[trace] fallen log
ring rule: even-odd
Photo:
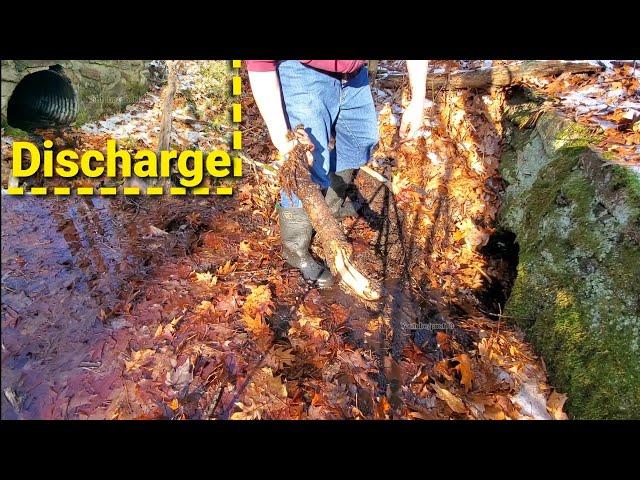
[[[289,140],[297,140],[297,144],[289,154],[279,171],[281,185],[288,196],[294,194],[302,201],[303,207],[309,218],[318,238],[324,254],[324,258],[334,276],[340,279],[345,286],[359,296],[367,300],[376,300],[380,298],[380,294],[366,277],[360,273],[350,261],[353,251],[338,221],[333,216],[329,209],[319,186],[312,181],[307,160],[307,152],[312,151],[313,147],[310,141],[303,143],[299,141],[300,137],[307,138],[303,125],[298,125],[295,130],[297,134],[289,132]]]
[[[509,64],[497,64],[492,67],[466,71],[458,71],[447,73],[441,73],[429,72],[427,79],[427,90],[438,90],[444,87],[454,89],[487,89],[497,87],[503,87],[518,83],[533,77],[541,77],[558,75],[565,72],[578,73],[589,73],[601,71],[603,67],[594,63],[586,62],[551,60],[525,61]],[[377,84],[383,88],[394,88],[400,86],[405,81],[406,75],[390,73],[377,80]]]

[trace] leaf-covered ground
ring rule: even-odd
[[[395,181],[396,195],[361,171],[351,195],[364,205],[361,218],[342,221],[355,250],[355,261],[385,287],[382,301],[366,305],[335,287],[327,292],[314,289],[282,261],[275,203],[278,189],[274,176],[248,162],[232,197],[70,198],[2,197],[2,382],[3,418],[360,419],[476,419],[565,418],[562,408],[565,397],[548,386],[543,363],[499,311],[514,268],[508,242],[492,230],[502,185],[497,173],[501,133],[499,117],[504,93],[481,94],[442,92],[428,104],[424,137],[414,144],[399,144],[394,133],[408,92],[373,89],[381,123],[381,142],[373,163],[375,169]],[[174,146],[212,150],[229,144],[228,98],[219,93],[229,79],[226,62],[185,62],[176,100]],[[114,137],[132,150],[155,144],[161,88],[149,92],[127,112],[76,130],[39,132],[62,146],[104,148],[105,138]],[[245,83],[243,126],[246,158],[270,164],[276,156]],[[3,135],[3,166],[10,152],[11,138]]]
[[[602,61],[603,71],[598,74],[562,74],[555,78],[534,78],[529,80],[528,86],[550,98],[548,103],[572,119],[593,129],[594,134],[601,136],[598,146],[601,150],[614,154],[616,158],[626,163],[640,167],[640,65],[633,61]]]

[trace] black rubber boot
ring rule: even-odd
[[[313,230],[311,223],[306,213],[303,208],[279,208],[279,216],[283,258],[293,267],[298,268],[301,272],[305,279],[315,281],[319,288],[327,288],[334,284],[334,279],[329,269],[315,260],[309,252]]]
[[[353,179],[354,173],[354,169],[348,169],[338,172],[329,174],[330,184],[325,195],[325,200],[330,210],[334,217],[339,218],[357,216],[357,211],[355,206],[351,200],[347,195],[347,190]]]

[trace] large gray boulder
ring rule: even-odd
[[[640,179],[637,167],[618,165],[615,158],[606,158],[591,146],[599,139],[592,131],[534,103],[523,103],[509,106],[506,113],[508,148],[501,160],[501,172],[507,184],[499,220],[500,226],[515,233],[520,250],[517,278],[504,312],[522,327],[545,360],[553,384],[568,395],[567,410],[575,418],[640,418]]]

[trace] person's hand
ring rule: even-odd
[[[311,149],[306,151],[307,161],[310,167],[313,163],[313,154],[311,153],[314,147],[312,142],[306,131],[302,129],[296,129],[294,132],[295,137],[293,140],[289,140],[285,134],[286,137],[273,142],[283,159],[289,154],[298,143],[305,145],[310,145]]]
[[[418,134],[422,128],[424,116],[424,99],[416,97],[411,100],[408,106],[405,110],[402,116],[399,133],[402,141],[412,140],[418,137]]]
[[[285,135],[284,138],[278,139],[273,139],[273,143],[281,157],[285,158],[287,154],[291,152],[297,143],[296,140],[288,140]]]

